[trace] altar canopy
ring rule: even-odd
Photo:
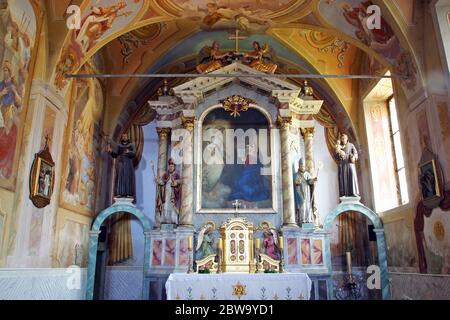
[[[272,274],[267,273],[253,274],[226,273],[220,274],[178,274],[174,273],[169,276],[165,286],[168,300],[309,300],[311,291],[312,281],[306,273],[294,273]]]

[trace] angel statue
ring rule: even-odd
[[[253,46],[254,51],[251,52],[244,55],[243,60],[247,65],[256,70],[267,73],[275,73],[277,66],[276,64],[270,61],[270,48],[268,44],[264,44],[262,48],[259,43],[260,42],[254,41]]]
[[[278,245],[278,234],[276,229],[272,228],[270,228],[266,223],[263,227],[263,234],[264,238],[263,243],[264,253],[270,257],[276,260],[280,260],[281,254],[280,256],[280,251]]]
[[[216,41],[214,41],[211,47],[206,46],[202,48],[199,54],[199,58],[200,62],[196,67],[197,73],[208,73],[221,68],[228,63],[227,59],[232,58],[233,54],[230,52],[221,52],[219,49],[219,43]]]
[[[214,229],[213,225],[210,223],[206,223],[202,228],[199,233],[198,237],[196,250],[195,254],[196,256],[196,260],[200,260],[210,255],[215,254],[214,250],[212,246],[213,239],[211,235]]]

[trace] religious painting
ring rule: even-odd
[[[174,239],[168,239],[165,241],[164,260],[164,265],[167,266],[174,266],[175,264],[175,246],[176,240]]]
[[[424,201],[431,200],[436,198],[440,198],[442,190],[440,190],[438,174],[440,173],[437,170],[436,163],[434,159],[431,160],[424,163],[419,166],[419,179],[421,188],[422,198]]]
[[[212,213],[223,212],[232,212],[237,209],[241,211],[250,213],[264,211],[273,212],[272,197],[272,173],[270,159],[270,136],[268,119],[256,109],[252,108],[234,113],[223,108],[215,108],[205,118],[202,125],[203,140],[202,145],[202,163],[200,172],[201,186],[200,201],[201,209]]]
[[[88,251],[79,249],[88,248],[89,230],[89,222],[84,223],[80,221],[69,219],[64,220],[64,227],[60,230],[58,244],[59,242],[58,251],[58,255],[57,257],[60,267],[68,267],[77,263],[82,267],[86,267]]]
[[[319,6],[320,13],[324,16],[331,25],[352,37],[358,40],[388,60],[395,68],[396,73],[404,75],[406,79],[401,82],[407,90],[413,93],[416,88],[417,80],[417,69],[411,54],[407,50],[403,49],[399,40],[391,27],[383,17],[383,13],[381,11],[380,22],[380,28],[369,28],[373,13],[367,9],[373,4],[372,1],[350,0],[321,0]],[[375,59],[371,57],[371,64],[370,69],[374,69],[375,65]]]
[[[419,132],[420,138],[420,145],[422,150],[427,149],[431,150],[432,148],[431,141],[431,137],[429,129],[427,114],[425,105],[423,106],[420,111],[416,114],[417,126],[417,131]]]
[[[30,69],[32,53],[35,44],[36,28],[36,20],[33,7],[29,1],[12,0],[7,2],[3,1],[0,10],[0,63],[1,67],[0,78],[0,186],[8,188],[12,188],[17,166],[16,159],[17,146],[20,141],[19,134],[21,132],[24,113],[23,112],[23,105],[26,98],[26,90]]]
[[[73,96],[73,117],[71,121],[70,129],[68,139],[68,153],[62,197],[63,202],[69,209],[77,211],[81,213],[90,214],[94,211],[96,189],[97,161],[101,146],[101,140],[100,136],[101,126],[101,118],[103,111],[103,92],[100,82],[96,79],[91,78],[84,80],[80,80],[76,82],[75,94]]]
[[[47,143],[43,150],[36,154],[32,165],[30,177],[29,181],[30,197],[32,202],[35,207],[40,208],[47,206],[50,202],[51,196],[53,191],[54,181],[54,168],[55,164],[49,151]]]
[[[209,0],[187,1],[163,1],[159,0],[160,5],[164,8],[176,8],[181,17],[198,20],[202,29],[208,31],[212,30],[235,29],[237,28],[242,31],[249,33],[263,33],[269,28],[274,25],[272,18],[275,12],[289,8],[290,4],[297,2],[294,0],[283,0],[279,1],[263,0],[257,2],[248,0],[221,0],[213,1]]]
[[[68,39],[67,44],[63,47],[59,61],[56,67],[56,72],[54,80],[55,86],[59,89],[63,89],[66,84],[65,74],[70,73],[75,73],[90,50],[94,48],[99,42],[114,33],[123,28],[136,19],[144,4],[143,0],[124,1],[120,0],[90,0],[88,4],[82,9],[80,25],[76,25],[76,19],[73,17],[74,13],[68,18],[73,20],[68,21],[68,24],[73,24],[73,28],[68,32]]]
[[[162,259],[162,240],[155,240],[153,241],[152,252],[152,263],[151,261],[152,266],[157,266],[161,265]]]

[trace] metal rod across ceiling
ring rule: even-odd
[[[346,79],[370,79],[393,78],[406,78],[405,76],[397,75],[346,75],[324,74],[265,74],[229,73],[208,73],[206,74],[66,74],[66,78],[227,78],[231,77],[242,78],[290,78],[313,79],[329,78]]]

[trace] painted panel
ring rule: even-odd
[[[187,266],[189,261],[188,241],[187,239],[188,238],[184,238],[179,241],[179,265],[183,266]]]
[[[174,239],[168,239],[165,241],[164,258],[164,265],[167,266],[174,266],[175,264],[175,248],[176,240]]]
[[[302,264],[311,264],[311,260],[310,245],[310,239],[302,239],[301,242],[302,261]]]
[[[288,262],[288,264],[296,264],[298,263],[297,246],[297,238],[288,238],[287,241]]]
[[[313,264],[319,264],[317,265],[323,264],[323,255],[322,244],[322,240],[320,239],[315,239],[313,242],[313,247],[314,257]]]
[[[152,263],[150,263],[154,266],[158,266],[161,265],[162,251],[162,240],[155,240],[153,241],[152,252]]]

